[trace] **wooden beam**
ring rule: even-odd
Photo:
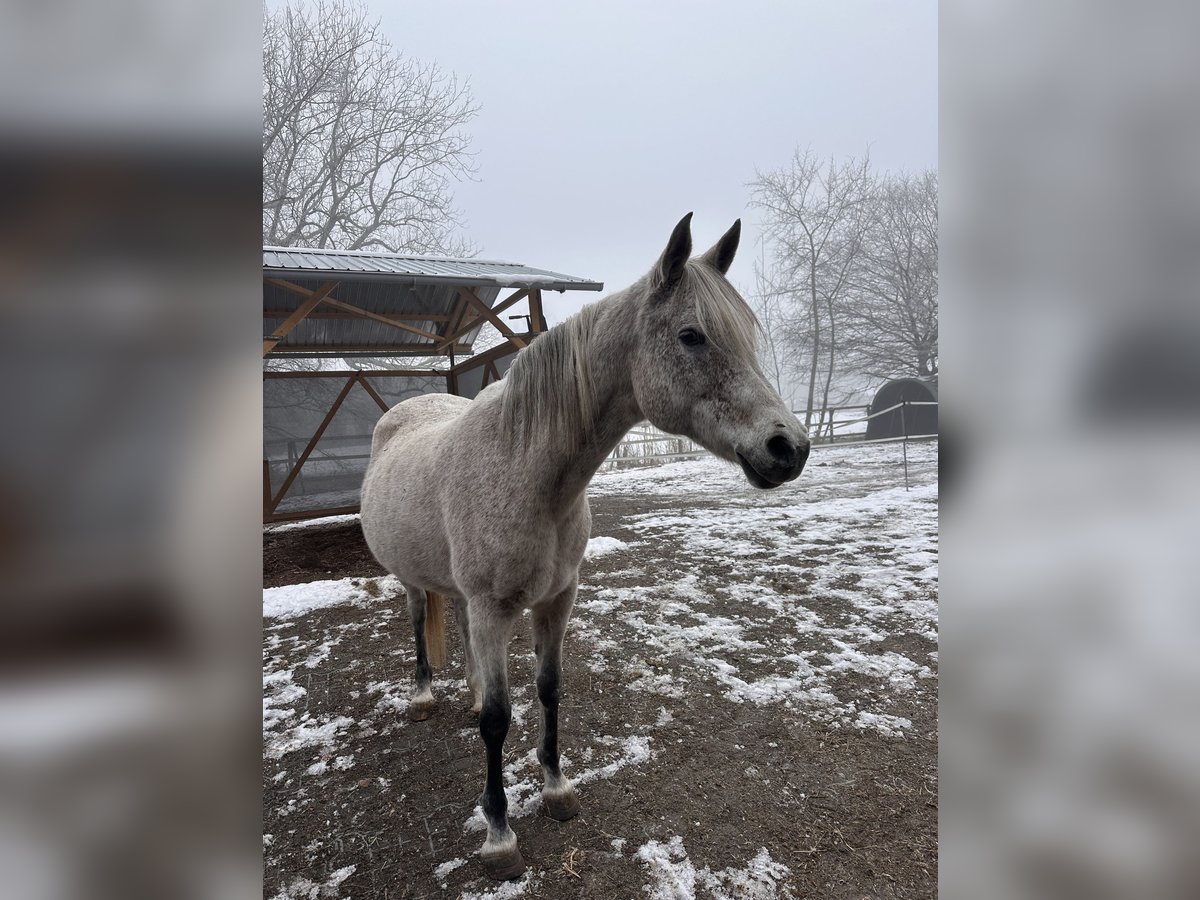
[[[315,447],[351,389],[358,380],[359,373],[353,373],[339,393],[314,434],[305,447],[295,465],[289,473],[279,491],[272,499],[268,514],[273,514],[278,505],[289,489]]]
[[[335,308],[354,315],[377,321],[419,336],[424,337],[435,343],[441,340],[441,336],[417,327],[407,324],[385,315],[369,311],[330,297],[325,297],[322,302]]]
[[[432,356],[439,355],[446,349],[442,347],[432,347],[428,344],[417,344],[374,344],[352,345],[289,345],[279,348],[278,352],[273,353],[272,358],[286,358],[286,354],[308,355],[317,354],[325,354],[331,357],[343,356],[347,354],[366,354],[392,356]],[[456,344],[450,349],[459,354],[470,354],[472,347],[466,344]]]
[[[269,353],[337,286],[336,280],[323,283],[316,291],[305,291],[309,295],[290,316],[272,332],[270,336],[263,340],[263,357]]]
[[[451,371],[457,375],[481,366],[485,365],[489,362],[518,351],[517,347],[510,342],[506,341],[470,357],[453,367]],[[527,336],[530,341],[538,337],[535,333]]]
[[[477,312],[485,317],[504,335],[512,342],[523,348],[527,343],[514,333],[493,309],[489,308],[471,289],[459,286],[458,291]]]
[[[438,313],[425,313],[404,312],[400,313],[388,313],[390,319],[418,321],[430,321],[438,323],[444,323],[450,320],[450,315]],[[314,319],[349,320],[357,317],[352,315],[332,309],[318,308],[310,313],[307,318]],[[291,314],[291,310],[264,309],[263,319],[283,319]],[[437,339],[442,340],[443,336],[439,334]]]
[[[356,370],[364,377],[441,377],[447,374],[447,369],[387,369],[383,370]],[[350,373],[344,370],[307,372],[301,371],[269,370],[262,373],[263,377],[269,379],[343,377]]]
[[[468,322],[462,323],[447,336],[444,342],[435,348],[433,353],[441,353],[453,341],[480,324],[484,317],[476,316]],[[525,297],[528,293],[528,288],[517,291],[492,308],[491,312],[498,315]],[[464,307],[470,307],[470,302],[463,298]],[[469,295],[482,304],[474,294]]]
[[[469,307],[463,297],[457,296],[451,309],[450,317],[446,326],[442,331],[442,336],[443,340],[450,340],[459,333],[459,329],[462,324],[463,318],[466,314]]]
[[[364,373],[359,372],[359,382],[376,402],[384,412],[387,412],[390,408],[373,386],[368,382]]]
[[[392,317],[369,311],[334,298],[326,291],[318,301],[350,314],[375,320],[426,338],[435,343],[441,340],[441,336],[404,323]],[[316,292],[295,283],[281,279],[269,278],[268,282],[294,292],[307,296],[310,301]]]

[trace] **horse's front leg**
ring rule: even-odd
[[[511,709],[507,678],[507,650],[516,616],[512,611],[496,608],[487,602],[470,604],[469,615],[470,638],[482,700],[479,722],[480,733],[486,749],[487,771],[484,791],[480,801],[487,824],[488,834],[481,851],[481,857],[486,873],[493,878],[503,880],[517,878],[524,872],[525,866],[507,817],[507,803],[503,782],[503,745],[510,727]]]
[[[541,745],[536,753],[543,769],[544,781],[542,796],[546,811],[551,817],[560,821],[569,820],[579,813],[580,807],[573,785],[561,772],[559,762],[558,739],[558,712],[561,687],[561,662],[562,646],[567,624],[575,598],[576,589],[574,584],[544,606],[533,608],[532,621],[536,656],[538,660],[537,691],[543,710],[543,725]]]

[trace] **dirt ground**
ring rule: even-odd
[[[368,553],[357,521],[263,533],[265,587],[350,578],[359,599],[292,617],[265,619],[264,665],[278,718],[264,734],[264,897],[698,897],[930,898],[937,895],[936,448],[928,448],[909,462],[924,493],[903,492],[896,452],[814,454],[809,485],[766,495],[736,485],[737,472],[683,469],[658,481],[617,474],[592,495],[593,535],[615,539],[607,552],[585,560],[574,621],[566,639],[560,731],[565,773],[576,779],[583,813],[567,824],[548,819],[537,806],[538,770],[532,756],[539,725],[528,629],[514,641],[510,666],[515,719],[505,748],[512,822],[530,873],[505,887],[485,880],[477,854],[484,835],[475,809],[483,778],[483,752],[464,683],[456,629],[449,627],[450,662],[434,682],[439,708],[431,720],[411,724],[404,713],[414,657],[405,603]]]

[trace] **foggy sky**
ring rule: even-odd
[[[596,4],[513,2],[387,3],[376,0],[368,5],[397,49],[469,79],[481,112],[470,126],[479,180],[457,184],[454,197],[482,258],[514,261],[604,281],[605,293],[623,288],[651,266],[681,215],[694,210],[693,231],[697,251],[708,247],[740,215],[748,226],[730,278],[748,294],[758,233],[746,186],[756,172],[784,166],[797,146],[810,146],[820,156],[860,155],[869,148],[876,169],[922,169],[937,166],[937,4],[928,0],[917,2],[609,2]],[[546,316],[555,323],[601,294],[546,294]]]

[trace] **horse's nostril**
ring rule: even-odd
[[[799,450],[798,466],[802,469],[809,457],[811,446],[810,442],[806,440],[800,445]]]
[[[786,466],[791,466],[796,458],[796,447],[785,435],[776,435],[767,441],[767,449],[774,459]]]

